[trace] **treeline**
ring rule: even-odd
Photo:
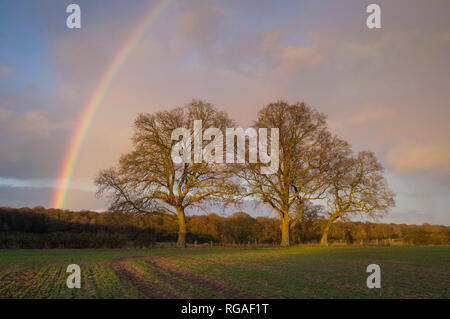
[[[42,207],[14,209],[0,206],[0,248],[97,248],[152,247],[163,242],[173,242],[177,241],[178,227],[176,220],[160,215],[138,214],[129,214],[118,212],[110,212],[100,213],[89,211],[74,212],[56,209],[46,209]],[[281,238],[280,220],[276,218],[262,217],[254,218],[242,211],[226,217],[215,214],[187,216],[187,242],[196,245],[208,244],[221,245],[271,245],[279,242]],[[399,243],[415,245],[438,244],[448,244],[450,237],[450,226],[386,224],[355,222],[336,222],[330,230],[328,237],[330,242],[353,244],[390,244]],[[290,229],[291,242],[295,244],[310,243],[319,243],[327,221],[319,216],[310,214]]]

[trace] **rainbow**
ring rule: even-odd
[[[149,11],[137,25],[136,29],[131,34],[131,35],[113,58],[92,94],[83,110],[81,118],[75,129],[65,156],[64,161],[58,179],[58,185],[51,202],[51,207],[58,208],[62,208],[64,204],[69,186],[84,139],[92,121],[113,79],[127,59],[131,53],[136,47],[147,29],[155,22],[164,10],[168,7],[172,0],[161,0],[152,5]]]

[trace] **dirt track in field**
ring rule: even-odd
[[[116,271],[120,278],[130,286],[134,288],[142,295],[146,298],[154,299],[167,298],[182,298],[176,293],[174,293],[165,286],[148,276],[144,271],[130,263],[126,260],[121,260],[113,263],[113,269]]]
[[[262,296],[256,295],[229,285],[225,283],[191,271],[182,268],[163,257],[155,257],[147,258],[136,257],[132,258],[122,258],[112,261],[112,267],[123,281],[136,290],[146,298],[202,298],[214,296],[216,298],[257,298]]]

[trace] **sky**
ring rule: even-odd
[[[450,89],[450,2],[446,0],[371,0],[277,1],[255,0],[203,0],[181,1],[173,0],[149,27],[114,77],[88,129],[75,166],[64,208],[101,210],[106,208],[105,200],[96,198],[93,181],[98,171],[116,165],[120,155],[131,149],[132,123],[140,112],[154,112],[186,104],[194,98],[202,99],[225,111],[242,126],[250,125],[261,107],[280,99],[293,103],[303,101],[327,115],[330,130],[350,142],[354,150],[373,150],[384,167],[389,186],[396,192],[397,205],[380,222],[419,224],[425,223],[450,225]],[[138,23],[158,1],[0,0],[0,206],[25,207],[50,206],[69,144],[88,101],[113,58],[131,36]],[[381,7],[381,29],[368,29],[366,7],[375,2]],[[66,8],[72,2],[81,7],[81,29],[68,29]],[[269,213],[261,208],[248,208],[253,215]]]

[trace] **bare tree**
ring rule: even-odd
[[[255,128],[279,128],[279,169],[273,174],[261,174],[261,164],[247,163],[237,171],[237,175],[243,179],[249,190],[249,195],[259,199],[278,213],[281,220],[282,246],[289,246],[289,232],[293,212],[299,220],[302,214],[302,204],[306,201],[322,198],[325,193],[327,184],[323,176],[324,166],[327,162],[327,155],[326,146],[333,140],[326,127],[325,115],[314,110],[303,103],[299,103],[291,105],[283,101],[269,104],[259,111],[258,118],[255,124]]]
[[[374,218],[381,216],[387,212],[389,208],[395,205],[394,194],[389,188],[383,174],[383,167],[377,160],[373,152],[363,151],[354,156],[348,156],[335,162],[333,168],[329,170],[329,174],[330,188],[328,189],[327,200],[329,209],[328,214],[328,220],[324,227],[321,242],[322,245],[327,245],[327,236],[331,226],[337,219],[344,219],[350,216],[357,214]]]
[[[140,213],[159,214],[169,216],[177,220],[179,228],[178,239],[178,247],[185,247],[186,241],[186,227],[185,208],[192,207],[204,208],[202,204],[209,200],[232,199],[232,195],[236,190],[237,186],[229,181],[230,174],[224,164],[209,163],[192,159],[190,155],[182,162],[178,164],[174,163],[172,156],[173,152],[178,154],[182,151],[193,148],[191,142],[195,140],[201,143],[200,148],[207,143],[202,138],[194,135],[189,136],[189,145],[184,145],[185,149],[174,149],[179,141],[172,139],[172,133],[177,129],[181,128],[188,129],[191,135],[194,127],[194,121],[202,120],[202,133],[209,128],[218,128],[221,132],[225,132],[226,127],[232,127],[233,123],[226,114],[217,110],[210,104],[194,99],[189,105],[153,114],[140,114],[134,124],[133,151],[121,157],[118,168],[101,171],[96,180],[99,197],[107,192],[110,203],[110,210],[117,210],[132,213]],[[217,135],[209,136],[211,141],[218,139]]]
[[[313,204],[313,201],[308,201],[294,205],[293,211],[290,229],[291,237],[294,241],[301,242],[306,242],[307,239],[313,239],[315,230],[318,224],[317,221],[322,220],[325,212],[325,207],[320,204]]]

